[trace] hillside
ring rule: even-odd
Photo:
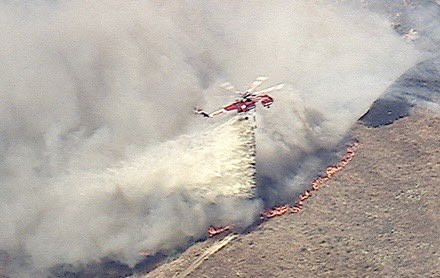
[[[267,221],[248,233],[239,235],[214,254],[209,256],[195,269],[186,273],[190,277],[315,277],[375,277],[379,276],[410,277],[420,276],[431,277],[440,276],[440,205],[438,201],[440,190],[440,161],[439,146],[440,118],[425,111],[418,111],[411,116],[400,120],[391,125],[378,128],[369,128],[359,123],[352,130],[353,136],[361,141],[361,146],[352,162],[313,197],[300,214],[290,214]],[[222,238],[215,238],[193,246],[176,259],[161,266],[149,273],[146,277],[173,277],[183,273],[211,246],[217,244]]]

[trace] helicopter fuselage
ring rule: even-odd
[[[224,107],[223,109],[227,111],[232,111],[236,110],[238,113],[247,112],[256,108],[256,104],[261,101],[261,102],[263,106],[268,108],[273,103],[273,99],[271,96],[267,95],[263,95],[261,96],[255,96],[239,100],[231,104]]]

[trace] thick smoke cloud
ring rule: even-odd
[[[286,90],[273,94],[275,102],[271,109],[258,111],[257,148],[257,164],[262,197],[273,203],[299,190],[324,159],[318,153],[333,149],[344,137],[350,127],[384,91],[390,84],[417,61],[415,49],[392,30],[386,18],[361,9],[350,9],[324,2],[318,5],[309,1],[243,1],[226,4],[222,1],[157,1],[38,1],[19,3],[7,0],[0,5],[0,64],[0,215],[0,249],[7,253],[21,271],[33,271],[64,263],[86,263],[106,256],[133,264],[139,257],[138,252],[144,248],[152,252],[172,249],[202,236],[210,224],[234,223],[243,227],[252,223],[261,208],[260,200],[246,201],[222,199],[215,205],[194,196],[187,186],[191,179],[186,177],[208,169],[174,168],[166,165],[188,157],[195,146],[204,147],[199,135],[225,119],[219,119],[207,123],[191,114],[193,106],[215,108],[235,98],[218,92],[218,84],[228,80],[243,90],[258,74],[270,77],[268,84],[286,83]]]

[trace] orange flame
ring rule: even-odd
[[[262,212],[262,217],[266,219],[271,218],[282,215],[286,213],[292,208],[290,205],[286,204],[272,209],[267,211]]]
[[[262,219],[268,219],[288,213],[299,213],[303,208],[304,202],[308,200],[312,196],[314,191],[317,191],[328,181],[332,178],[340,171],[354,158],[355,152],[359,147],[360,143],[356,140],[353,144],[348,147],[346,153],[339,163],[335,165],[326,168],[325,175],[317,178],[311,183],[312,187],[311,190],[307,190],[299,196],[298,201],[292,206],[288,204],[273,208],[262,213]]]
[[[208,230],[209,237],[212,237],[217,235],[223,233],[232,229],[232,226],[229,225],[227,226],[222,227],[210,226]]]
[[[289,204],[285,204],[265,211],[261,213],[261,219],[267,220],[271,218],[283,215],[287,213],[298,213],[302,211],[305,201],[306,201],[328,181],[336,175],[340,171],[347,166],[348,163],[354,158],[355,152],[359,147],[360,145],[359,141],[355,140],[353,144],[348,147],[346,153],[340,161],[340,162],[335,165],[327,167],[324,175],[313,180],[311,184],[311,189],[304,191],[304,193],[300,195],[298,199],[293,206]],[[208,230],[209,237],[212,237],[227,231],[231,230],[231,226],[217,227],[211,226]]]

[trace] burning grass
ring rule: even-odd
[[[349,145],[345,154],[341,160],[335,165],[330,166],[326,168],[324,175],[319,177],[312,181],[311,185],[311,189],[305,191],[299,196],[297,200],[293,205],[289,204],[286,204],[272,208],[261,213],[261,219],[266,220],[289,213],[298,213],[302,211],[304,207],[305,202],[315,194],[322,187],[339,172],[345,168],[354,157],[356,151],[360,145],[359,141],[355,140],[351,145]],[[212,237],[230,230],[233,228],[229,225],[224,227],[216,227],[212,226],[208,229],[208,233],[209,237]]]

